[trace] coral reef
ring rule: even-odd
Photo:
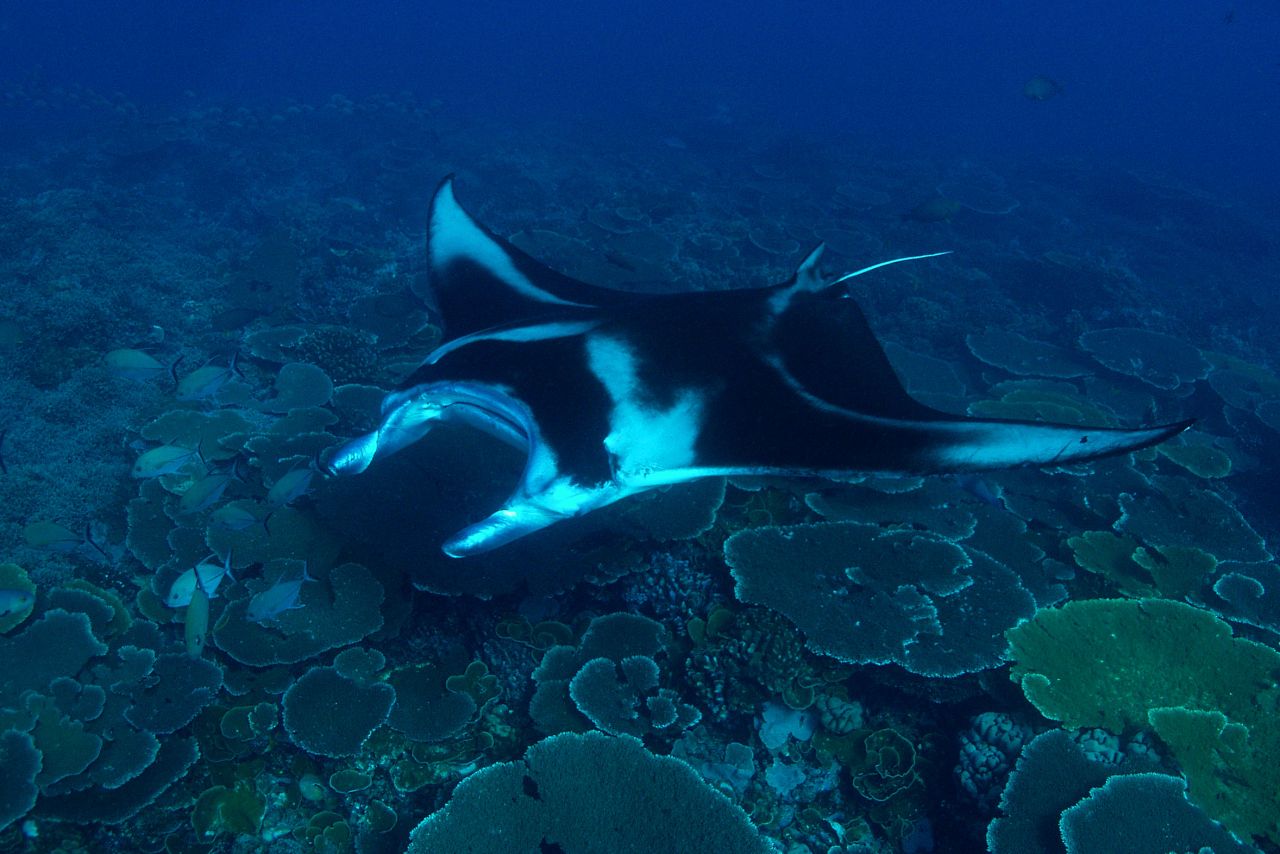
[[[531,746],[523,761],[493,765],[469,777],[458,787],[448,805],[419,824],[413,833],[410,854],[443,851],[501,852],[535,850],[551,845],[567,852],[603,849],[620,852],[695,850],[749,852],[771,852],[741,809],[706,786],[684,762],[650,753],[634,738],[590,734],[559,734]]]
[[[1040,712],[1071,727],[1096,726],[1117,732],[1133,726],[1152,728],[1169,747],[1187,777],[1190,799],[1237,834],[1280,839],[1280,827],[1271,803],[1280,764],[1280,741],[1267,722],[1276,712],[1280,697],[1274,678],[1280,670],[1280,654],[1268,646],[1233,636],[1229,626],[1209,612],[1167,600],[1092,600],[1072,603],[1038,614],[1009,632],[1014,661],[1011,675]],[[1195,658],[1183,654],[1188,645],[1197,650]]]
[[[740,114],[671,128],[546,127],[486,119],[410,93],[240,104],[192,94],[166,105],[36,77],[0,85],[0,507],[0,849],[17,851],[320,852],[649,850],[843,852],[1172,850],[1275,851],[1280,578],[1274,557],[1280,390],[1268,279],[1275,218],[1149,172],[1120,173],[1083,162],[969,163],[759,127]],[[570,275],[642,292],[764,286],[787,280],[802,250],[826,241],[826,276],[908,252],[955,248],[947,259],[894,270],[857,294],[903,382],[918,400],[954,414],[1127,425],[1196,417],[1196,429],[1156,449],[1084,466],[939,478],[877,476],[834,485],[738,476],[656,491],[497,552],[460,562],[439,555],[438,543],[503,500],[526,461],[508,446],[448,425],[363,478],[335,482],[316,467],[317,454],[376,422],[382,401],[448,333],[434,309],[421,255],[424,193],[455,168],[497,232]],[[825,319],[838,329],[852,305],[832,297]]]

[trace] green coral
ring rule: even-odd
[[[310,753],[332,757],[358,755],[371,733],[385,722],[396,698],[396,692],[392,686],[384,682],[362,683],[344,676],[333,667],[314,667],[308,671],[285,693],[282,703],[284,728],[294,742]]]
[[[1008,631],[1015,663],[1010,674],[1041,713],[1070,727],[1101,727],[1118,733],[1128,727],[1151,727],[1169,745],[1188,778],[1191,799],[1239,835],[1259,835],[1280,842],[1280,822],[1274,806],[1275,791],[1280,791],[1280,732],[1274,723],[1280,711],[1280,653],[1262,644],[1233,636],[1229,625],[1205,610],[1169,600],[1089,600],[1038,612],[1034,618]]]
[[[498,678],[489,673],[487,665],[483,661],[476,660],[469,663],[464,673],[450,676],[445,681],[446,688],[451,692],[467,694],[471,697],[477,708],[483,708],[485,704],[499,696],[501,689]]]
[[[240,782],[233,788],[217,785],[205,790],[196,801],[191,814],[192,826],[201,840],[208,840],[222,833],[256,835],[260,828],[266,807],[265,801],[248,782]]]
[[[968,407],[969,414],[975,417],[1057,422],[1067,424],[1111,424],[1116,420],[1110,414],[1082,398],[1070,386],[1033,381],[1012,381],[998,385],[993,391],[1003,392],[999,399],[978,401]]]
[[[1216,569],[1218,561],[1213,555],[1193,546],[1142,546],[1135,538],[1106,531],[1087,531],[1066,540],[1079,567],[1109,579],[1120,592],[1132,597],[1157,596],[1180,600],[1199,590]]]
[[[1202,441],[1195,442],[1181,437],[1177,440],[1160,444],[1156,448],[1157,453],[1200,478],[1213,479],[1226,477],[1232,470],[1232,459],[1227,453]]]
[[[496,764],[471,775],[460,784],[445,808],[425,819],[413,832],[408,854],[464,850],[477,854],[546,850],[548,842],[566,852],[606,851],[617,852],[689,851],[750,853],[772,851],[739,807],[705,784],[691,767],[679,759],[651,754],[638,739],[590,733],[556,735],[532,746],[523,761]]]

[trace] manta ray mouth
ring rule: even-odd
[[[376,459],[387,457],[420,440],[438,423],[458,423],[477,429],[530,456],[539,444],[539,434],[531,412],[503,389],[483,384],[442,382],[419,385],[388,396],[384,402],[381,425],[376,431],[355,438],[322,455],[321,466],[330,476],[362,473]]]

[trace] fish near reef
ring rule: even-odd
[[[238,354],[233,354],[225,367],[206,365],[196,369],[182,378],[177,385],[175,396],[179,401],[192,402],[206,399],[214,396],[234,377],[240,374],[238,366]]]
[[[1042,75],[1038,75],[1027,81],[1023,88],[1023,93],[1026,98],[1035,101],[1046,101],[1063,93],[1063,87],[1052,79]]]
[[[0,617],[5,617],[15,614],[24,612],[31,608],[35,599],[34,595],[29,591],[21,589],[0,589]]]
[[[269,490],[265,502],[274,507],[282,507],[290,504],[309,492],[315,475],[317,471],[314,466],[292,469],[275,481]]]
[[[24,528],[24,539],[29,546],[43,551],[68,554],[78,551],[84,544],[84,537],[57,523],[46,521],[37,521],[29,524]]]
[[[259,516],[242,506],[233,503],[222,507],[212,513],[210,519],[210,527],[230,531],[241,531],[260,524],[267,528],[266,520],[271,515]]]
[[[132,477],[139,479],[149,479],[177,472],[190,463],[200,460],[199,450],[166,444],[150,449],[138,457],[132,469]]]
[[[188,656],[192,658],[201,658],[207,640],[209,617],[209,597],[199,585],[194,590],[187,607],[184,617],[184,639]]]
[[[116,376],[138,382],[145,382],[169,373],[171,369],[144,351],[133,349],[118,349],[108,352],[104,357],[104,363],[110,373]]]
[[[235,580],[231,573],[231,556],[229,552],[223,565],[204,562],[184,572],[175,579],[165,597],[165,603],[168,607],[176,608],[188,605],[196,591],[200,590],[209,598],[215,598],[218,589],[224,578]]]
[[[447,337],[382,405],[380,427],[322,454],[321,465],[330,475],[355,475],[423,438],[440,422],[455,422],[487,433],[528,455],[523,474],[503,506],[446,540],[442,550],[453,558],[478,554],[639,493],[711,476],[796,477],[840,480],[866,473],[945,474],[1076,463],[1134,451],[1166,440],[1189,428],[1191,421],[1131,429],[975,418],[942,412],[913,399],[904,388],[846,282],[884,266],[942,253],[892,259],[832,279],[820,270],[823,247],[814,248],[788,280],[764,288],[641,295],[592,286],[550,269],[476,221],[457,201],[451,176],[435,192],[428,217],[427,269]]]
[[[256,623],[264,623],[276,619],[284,612],[303,607],[299,600],[301,588],[305,583],[317,581],[308,573],[308,568],[305,563],[300,577],[290,580],[279,579],[268,588],[256,594],[250,599],[245,613],[249,620]]]

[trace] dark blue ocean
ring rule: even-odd
[[[240,852],[578,854],[589,852],[1280,852],[1280,564],[1280,451],[1280,7],[1264,2],[897,4],[70,2],[0,3],[0,852]]]

